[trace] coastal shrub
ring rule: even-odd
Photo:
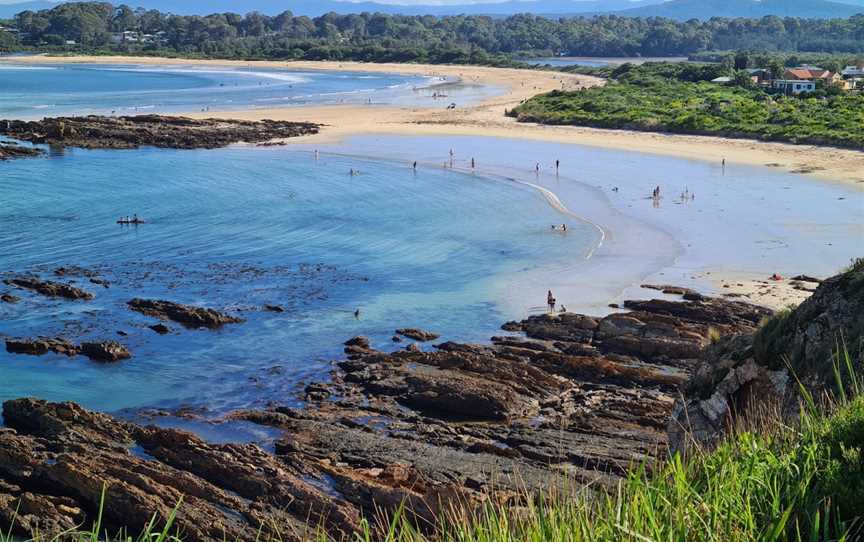
[[[793,329],[794,325],[791,309],[787,308],[778,311],[772,316],[764,320],[754,336],[753,347],[755,359],[764,362],[768,362],[771,369],[778,369],[783,368],[787,354],[789,332]]]
[[[611,70],[609,84],[577,91],[548,93],[531,98],[511,111],[510,115],[522,121],[562,125],[578,125],[605,128],[658,131],[828,145],[864,149],[864,93],[822,92],[818,94],[791,96],[779,95],[759,88],[713,84],[707,81],[723,71],[719,66],[696,66],[668,63],[650,63],[639,66],[626,64]]]

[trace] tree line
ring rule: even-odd
[[[846,19],[820,20],[773,17],[680,22],[662,18],[631,18],[612,16],[552,18],[523,14],[502,18],[483,16],[406,16],[369,13],[340,15],[332,12],[315,18],[293,15],[289,10],[279,15],[221,13],[205,16],[182,16],[97,2],[61,4],[49,10],[21,12],[12,21],[19,35],[0,32],[0,47],[11,49],[17,47],[44,48],[74,46],[81,49],[99,49],[138,53],[157,52],[230,58],[266,58],[465,62],[469,61],[491,63],[530,54],[559,54],[593,56],[664,56],[687,55],[706,50],[747,49],[773,51],[858,52],[864,50],[864,14]],[[112,36],[125,30],[159,37],[143,41],[115,43]]]

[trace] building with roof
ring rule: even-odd
[[[772,88],[780,91],[788,95],[792,94],[796,95],[804,93],[814,92],[816,89],[816,83],[817,82],[797,79],[777,79],[772,81]]]

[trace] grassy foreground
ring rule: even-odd
[[[691,541],[854,541],[864,533],[864,454],[864,397],[861,378],[856,375],[848,352],[836,357],[834,370],[837,381],[846,383],[827,409],[808,396],[802,421],[793,428],[771,417],[761,419],[752,430],[742,430],[713,451],[671,458],[661,470],[652,474],[637,468],[612,491],[590,491],[566,498],[552,495],[534,499],[522,507],[488,505],[472,511],[454,510],[438,524],[434,535],[419,531],[402,512],[379,522],[376,529],[366,523],[364,532],[354,536],[354,542],[474,542]],[[165,522],[155,519],[139,536],[115,535],[103,531],[98,521],[91,528],[53,538],[35,536],[31,542],[60,541],[95,542],[99,540],[151,542],[183,542],[183,533],[172,528],[172,517]],[[0,532],[0,542],[22,541]],[[318,533],[310,539],[328,541],[327,533]]]

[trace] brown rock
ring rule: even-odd
[[[80,353],[94,361],[105,362],[115,362],[131,358],[132,355],[127,348],[119,343],[111,341],[97,343],[93,342],[83,342],[80,348]]]
[[[4,282],[8,285],[30,290],[49,297],[60,297],[73,300],[92,300],[96,296],[90,293],[68,284],[48,281],[43,281],[35,278],[23,277],[4,280]]]
[[[7,352],[12,353],[39,356],[52,352],[72,357],[79,354],[79,347],[64,339],[60,338],[38,338],[34,339],[6,339],[5,342]]]
[[[148,300],[136,298],[126,304],[133,310],[143,314],[161,319],[174,321],[186,327],[194,329],[202,328],[217,329],[227,324],[244,322],[241,318],[231,316],[212,309],[189,306],[162,300]]]
[[[396,334],[416,340],[421,342],[425,342],[438,339],[441,335],[415,328],[401,328],[396,330]]]
[[[46,118],[40,121],[5,121],[0,124],[0,134],[34,143],[86,148],[128,149],[149,146],[184,149],[217,148],[240,142],[255,143],[318,133],[319,126],[311,123],[264,120],[259,122],[221,119],[194,119],[179,117],[152,115],[113,117],[92,116],[80,117]]]

